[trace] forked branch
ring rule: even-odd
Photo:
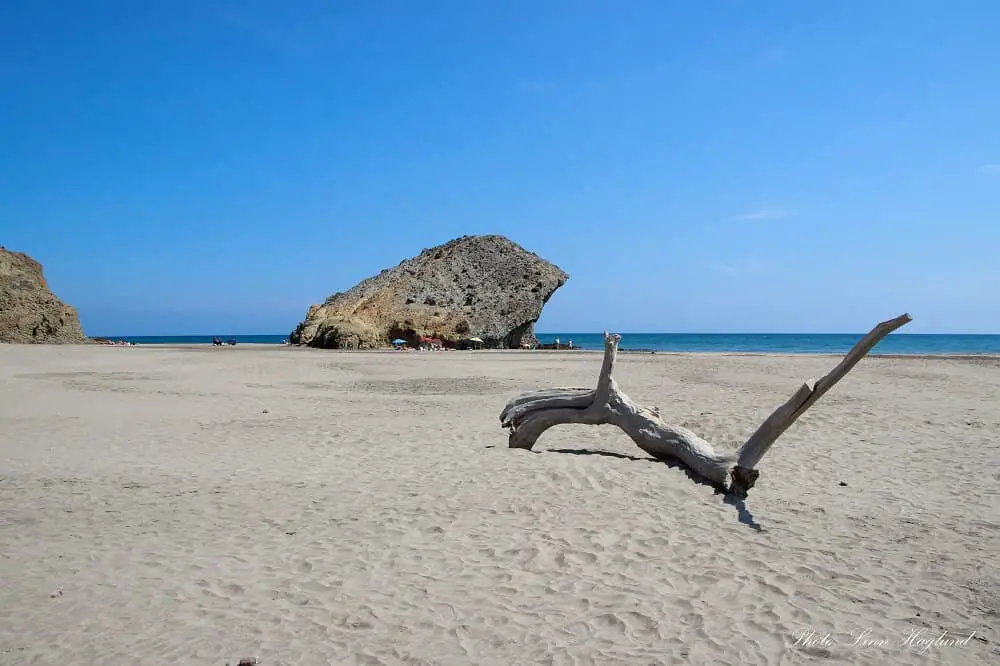
[[[656,410],[639,406],[619,389],[612,375],[621,335],[605,333],[605,351],[596,389],[559,388],[527,393],[510,400],[500,415],[502,426],[510,429],[509,447],[531,449],[542,434],[553,426],[572,423],[593,425],[610,424],[619,427],[642,449],[656,458],[679,461],[727,492],[744,498],[760,476],[755,467],[781,434],[824,394],[841,379],[885,336],[912,320],[908,314],[880,323],[858,342],[832,371],[816,382],[803,384],[790,399],[776,409],[736,451],[719,452],[708,442],[687,429],[665,423]]]

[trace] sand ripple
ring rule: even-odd
[[[334,354],[239,349],[201,352],[67,347],[54,357],[45,350],[0,348],[0,591],[0,664],[219,664],[259,655],[264,666],[280,664],[975,664],[1000,663],[1000,500],[990,476],[1000,461],[996,366],[956,362],[883,359],[868,360],[778,442],[746,507],[735,507],[676,468],[648,459],[614,428],[563,427],[544,435],[536,452],[508,450],[496,417],[510,393],[550,385],[590,385],[598,363],[593,355],[469,354]],[[717,442],[737,442],[803,379],[823,373],[829,358],[624,356],[619,379],[626,391]],[[901,645],[909,631],[928,639],[945,631],[977,635],[964,647],[919,649]]]

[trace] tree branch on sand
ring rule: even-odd
[[[777,439],[810,407],[842,378],[882,339],[911,320],[907,313],[877,325],[854,346],[837,366],[821,379],[803,384],[790,399],[776,409],[736,451],[717,452],[712,444],[685,428],[665,423],[656,408],[647,408],[633,402],[618,386],[613,375],[621,335],[605,333],[604,357],[596,388],[556,388],[526,393],[510,400],[500,415],[501,425],[510,430],[509,447],[530,450],[545,431],[554,426],[568,424],[615,425],[625,432],[640,448],[656,458],[680,462],[727,493],[743,499],[760,476],[755,467]]]

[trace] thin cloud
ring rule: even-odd
[[[729,262],[715,261],[708,266],[714,272],[730,276],[742,276],[757,275],[769,272],[773,268],[769,264],[753,259],[748,259]]]
[[[784,218],[790,216],[791,212],[782,208],[764,208],[745,213],[734,216],[732,219],[738,221],[758,221]]]
[[[1000,177],[1000,163],[990,163],[981,165],[978,170],[982,174],[988,176],[996,177]]]

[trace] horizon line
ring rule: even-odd
[[[809,332],[783,331],[734,331],[730,332],[710,331],[613,331],[621,336],[632,335],[865,335],[867,331],[846,332],[842,331]],[[87,338],[105,338],[109,339],[163,337],[289,337],[288,333],[228,333],[224,334],[214,333],[174,333],[130,335],[117,334],[113,335],[91,334],[84,333]],[[955,335],[1000,336],[1000,332],[934,331],[930,332],[894,332],[889,335],[919,336],[924,335]],[[536,331],[535,335],[546,335],[573,336],[590,335],[603,336],[603,331],[563,331],[541,332]]]
[[[614,332],[620,335],[767,335],[865,335],[869,331],[732,331],[613,331],[609,328],[609,332]],[[889,335],[974,335],[999,336],[1000,332],[946,331],[923,331],[921,332],[894,332]],[[563,331],[553,332],[536,332],[536,335],[603,335],[603,332],[567,332]]]

